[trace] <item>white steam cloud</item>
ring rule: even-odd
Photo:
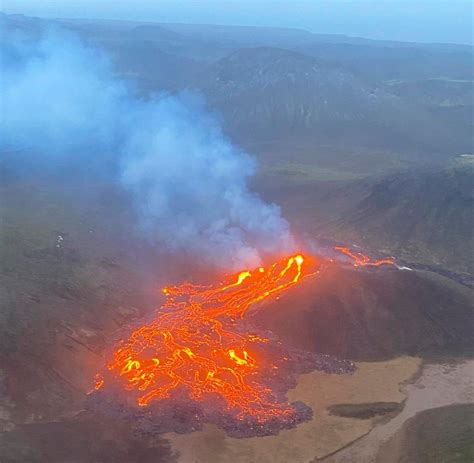
[[[251,157],[234,146],[223,134],[217,122],[207,113],[199,96],[191,94],[172,95],[158,94],[144,101],[135,97],[130,85],[114,77],[109,60],[99,51],[87,46],[76,37],[62,32],[48,33],[36,40],[11,34],[2,46],[0,148],[18,147],[31,149],[54,162],[57,157],[76,159],[112,155],[116,161],[115,178],[132,195],[137,208],[139,227],[147,236],[168,250],[190,252],[214,264],[224,266],[257,265],[264,254],[291,250],[293,243],[288,224],[282,217],[278,207],[264,202],[248,188],[248,179],[255,173],[255,163]]]

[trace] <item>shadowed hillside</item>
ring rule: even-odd
[[[474,327],[474,309],[471,290],[443,277],[427,272],[400,271],[393,268],[359,269],[345,268],[333,264],[320,273],[281,297],[270,306],[255,314],[258,323],[277,333],[282,340],[295,346],[317,352],[322,352],[358,360],[374,360],[406,355],[418,355],[438,353],[462,352],[473,348],[471,332]]]
[[[389,176],[376,183],[350,214],[346,215],[330,227],[341,237],[350,237],[359,243],[370,244],[374,248],[383,249],[398,256],[432,265],[441,265],[462,272],[472,273],[474,214],[473,164],[470,157],[464,157],[447,167],[439,170],[406,172]]]

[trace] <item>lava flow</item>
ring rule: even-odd
[[[239,323],[252,305],[277,295],[297,283],[309,273],[302,255],[296,255],[266,268],[261,267],[251,271],[243,271],[231,281],[217,286],[198,286],[188,283],[163,289],[166,300],[151,322],[134,330],[128,339],[121,341],[104,374],[96,376],[96,390],[108,387],[108,383],[115,384],[127,391],[127,397],[143,408],[154,402],[173,397],[186,397],[196,402],[211,401],[239,420],[251,417],[259,424],[280,417],[291,417],[295,409],[276,395],[266,383],[271,371],[277,370],[282,359],[272,359],[259,347],[269,342],[268,338],[249,333]]]
[[[354,267],[358,267],[367,266],[376,267],[384,265],[395,265],[395,259],[391,257],[378,260],[373,260],[369,257],[360,252],[354,251],[346,247],[336,246],[334,249],[344,254],[352,259]]]

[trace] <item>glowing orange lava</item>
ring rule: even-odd
[[[119,384],[138,405],[143,407],[149,404],[175,395],[188,397],[196,401],[213,400],[223,404],[224,408],[239,418],[251,416],[261,423],[279,416],[287,416],[293,413],[292,406],[277,399],[271,389],[262,384],[266,368],[279,368],[272,359],[259,358],[259,345],[269,340],[239,328],[237,321],[243,317],[252,305],[281,293],[301,280],[308,272],[302,255],[296,255],[267,267],[239,273],[233,280],[217,286],[198,286],[187,283],[162,289],[167,301],[157,312],[153,320],[133,331],[129,338],[121,342],[107,367],[108,373],[96,376],[96,390],[106,387],[109,382]]]
[[[356,267],[367,266],[371,266],[376,267],[384,265],[395,265],[395,259],[391,257],[378,260],[371,260],[371,258],[359,252],[354,251],[346,247],[336,246],[334,249],[344,254],[353,259],[353,265]]]

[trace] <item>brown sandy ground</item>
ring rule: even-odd
[[[434,412],[440,408],[458,404],[474,404],[474,392],[472,387],[474,375],[474,360],[450,363],[436,364],[426,364],[418,378],[411,384],[406,385],[402,390],[408,397],[401,413],[391,420],[376,427],[366,436],[353,444],[329,457],[323,459],[325,463],[348,463],[361,462],[368,463],[421,462],[430,461],[430,463],[453,462],[465,462],[455,455],[468,452],[465,445],[461,443],[458,448],[449,446],[453,443],[446,439],[447,432],[453,432],[454,426],[462,432],[470,423],[461,424],[460,416],[467,416],[467,412],[439,412]],[[423,448],[430,449],[429,443],[440,445],[439,450],[431,460],[417,459]],[[436,424],[443,417],[445,431],[441,432]],[[443,446],[441,441],[434,438],[436,433],[439,435],[443,434],[446,445]],[[426,420],[426,411],[433,411],[432,420]],[[432,429],[431,437],[427,431],[428,421]],[[410,454],[413,459],[407,459]],[[418,438],[414,437],[418,431]],[[411,429],[411,433],[406,431]]]
[[[246,439],[229,438],[220,430],[212,426],[207,426],[203,431],[185,435],[170,433],[163,436],[171,442],[172,449],[179,454],[178,463],[222,463],[232,461],[240,463],[286,463],[290,461],[294,463],[305,463],[332,453],[367,434],[380,419],[381,410],[377,411],[372,418],[364,419],[340,416],[327,408],[339,404],[362,404],[369,408],[373,402],[384,403],[390,402],[400,404],[405,400],[405,396],[400,390],[400,386],[414,376],[421,366],[421,359],[413,357],[401,357],[393,360],[381,362],[362,362],[357,364],[358,369],[354,375],[329,375],[319,372],[302,375],[296,388],[288,393],[289,401],[302,400],[313,408],[314,417],[310,422],[304,423],[293,429],[282,431],[280,435]]]

